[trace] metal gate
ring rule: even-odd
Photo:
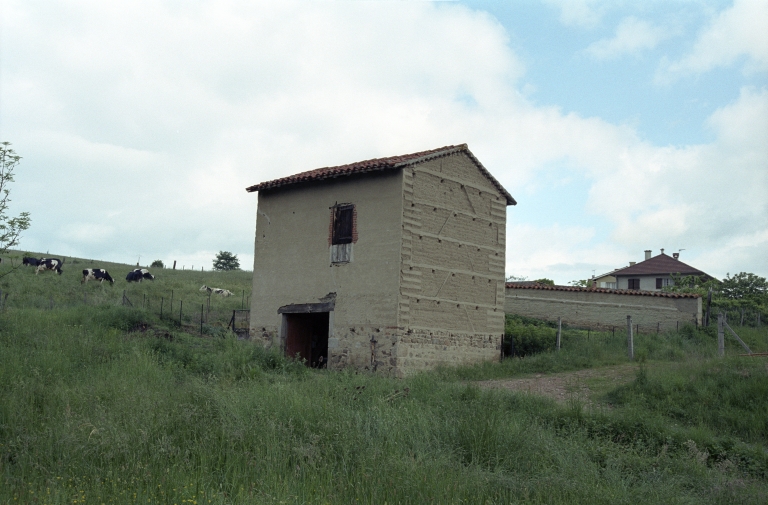
[[[238,339],[249,339],[250,337],[249,332],[250,310],[246,309],[236,310],[233,310],[231,318],[228,324],[228,328],[238,335]]]

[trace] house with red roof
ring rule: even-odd
[[[306,360],[308,366],[340,369],[348,366],[404,376],[442,363],[455,365],[499,358],[504,329],[506,207],[517,203],[464,144],[409,154],[316,169],[250,186],[245,190],[258,193],[250,335],[265,345],[279,348],[288,355]]]
[[[688,275],[702,276],[706,278],[712,278],[708,274],[679,260],[679,253],[674,253],[671,257],[665,254],[662,248],[658,256],[652,256],[650,250],[645,250],[645,260],[637,263],[633,262],[627,267],[611,272],[616,279],[617,289],[649,291],[661,291],[665,287],[673,285],[673,275],[690,276]]]

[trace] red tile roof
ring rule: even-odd
[[[676,293],[655,291],[624,290],[590,287],[564,286],[540,284],[521,283],[509,282],[504,286],[508,289],[531,289],[593,293],[602,293],[623,295],[646,296],[672,298],[700,298],[700,294],[688,293]]]
[[[407,166],[461,152],[465,153],[506,199],[508,205],[516,205],[516,201],[488,171],[469,150],[466,144],[455,146],[447,146],[436,149],[409,154],[361,161],[354,163],[340,166],[320,168],[265,182],[245,188],[249,192],[262,191],[299,183],[314,182],[327,179],[371,172],[400,169]]]
[[[688,265],[663,253],[636,264],[613,272],[612,275],[617,276],[644,275],[666,275],[675,274],[705,276],[710,277],[706,273]]]

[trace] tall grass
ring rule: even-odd
[[[11,309],[0,316],[0,503],[668,503],[765,503],[768,498],[766,439],[738,422],[750,413],[755,424],[766,408],[765,377],[754,358],[709,359],[709,341],[698,343],[683,335],[668,344],[649,340],[648,357],[678,360],[682,367],[666,376],[639,373],[636,383],[612,392],[613,407],[586,411],[576,404],[564,407],[538,397],[479,389],[465,378],[512,375],[524,372],[617,362],[624,359],[622,345],[605,342],[598,358],[599,342],[575,340],[558,352],[459,370],[428,373],[402,380],[344,371],[309,370],[301,364],[234,338],[199,338],[157,320],[145,311],[110,305],[47,310]],[[688,418],[675,417],[669,406],[712,402],[716,393],[741,410],[730,418],[688,409]],[[693,374],[694,390],[674,386]],[[682,366],[693,358],[698,365]]]

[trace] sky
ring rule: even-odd
[[[681,260],[718,278],[744,271],[768,277],[768,1],[708,1],[534,0],[507,1],[134,1],[130,2],[3,0],[0,4],[0,141],[8,141],[23,159],[11,188],[11,215],[28,210],[33,220],[19,247],[24,250],[145,265],[157,259],[189,268],[210,268],[218,250],[235,252],[247,270],[252,266],[257,198],[246,186],[311,169],[465,143],[519,203],[507,211],[506,274],[566,284],[643,260],[645,250],[679,252]]]

